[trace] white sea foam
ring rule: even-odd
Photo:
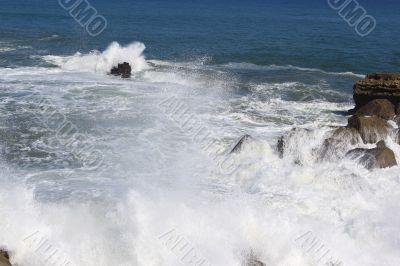
[[[133,72],[138,72],[148,68],[143,53],[145,49],[145,45],[137,42],[124,47],[116,42],[112,42],[105,51],[101,52],[97,51],[93,51],[88,54],[77,53],[72,56],[45,56],[43,57],[46,61],[56,65],[66,70],[79,71],[88,71],[106,73],[110,71],[112,67],[117,65],[119,63],[128,62],[131,66]]]
[[[29,128],[34,142],[32,146],[27,145],[28,138],[22,137],[15,147],[28,152],[19,162],[33,167],[26,169],[12,163],[12,155],[2,161],[0,179],[0,241],[10,252],[14,263],[22,266],[51,265],[46,259],[51,254],[30,240],[40,238],[59,250],[57,255],[74,265],[95,266],[123,265],[152,266],[174,266],[185,263],[182,252],[167,245],[162,235],[173,230],[202,259],[214,266],[225,265],[239,266],[251,251],[267,265],[286,266],[319,266],[318,257],[311,250],[313,244],[305,242],[303,236],[309,232],[318,239],[319,248],[330,253],[326,256],[352,266],[399,266],[400,218],[397,204],[400,199],[399,167],[369,171],[349,158],[339,161],[319,161],[318,150],[331,130],[330,125],[345,125],[346,117],[331,113],[349,109],[351,104],[326,101],[330,97],[347,98],[346,93],[336,92],[326,83],[305,84],[293,77],[292,82],[246,83],[247,92],[237,95],[234,88],[242,86],[240,79],[228,73],[219,73],[200,63],[172,66],[167,63],[159,68],[147,69],[140,44],[124,47],[115,43],[103,52],[83,55],[45,57],[60,68],[28,68],[0,69],[0,78],[4,93],[8,95],[3,104],[4,128],[11,127],[14,135],[27,136],[26,125],[35,121],[19,119],[35,108],[20,97],[33,89],[50,101],[81,129],[92,137],[105,157],[105,167],[92,172],[66,165],[55,167],[54,162],[64,161],[62,152],[51,154],[55,157],[43,166],[43,158],[33,156],[33,148],[47,145],[54,148],[48,140],[53,137],[38,124]],[[239,170],[230,176],[222,175],[214,161],[179,123],[171,110],[166,114],[159,104],[172,96],[187,106],[186,114],[197,118],[195,126],[207,129],[209,139],[216,146],[229,150],[244,133],[254,136],[234,158]],[[134,58],[130,62],[141,75],[128,81],[103,76],[116,61]],[[312,129],[295,131],[288,142],[287,152],[281,159],[276,149],[277,137],[290,131],[292,127]],[[282,97],[292,92],[299,95],[308,90],[321,94],[316,99],[292,100],[303,96]],[[400,159],[400,146],[389,138],[387,142]],[[7,151],[15,138],[0,142],[1,149]]]
[[[16,50],[16,48],[12,47],[0,47],[0,52],[8,52]]]
[[[362,74],[358,74],[351,72],[330,72],[315,68],[309,68],[299,67],[291,65],[284,66],[276,65],[270,65],[266,66],[258,65],[250,63],[229,63],[224,65],[224,67],[235,69],[240,69],[261,70],[297,70],[307,72],[317,72],[330,75],[347,76],[353,76],[363,78],[366,76]]]

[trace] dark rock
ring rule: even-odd
[[[386,99],[392,102],[396,107],[400,102],[400,74],[386,73],[373,73],[367,75],[364,79],[359,81],[354,85],[353,92],[353,97],[356,105],[355,110],[357,110],[371,101],[377,99]]]
[[[377,143],[377,147],[373,149],[364,149],[360,148],[352,150],[347,153],[347,156],[353,159],[358,159],[360,163],[362,163],[365,167],[369,169],[380,168],[385,168],[395,166],[397,165],[394,152],[386,146],[385,141],[381,141]]]
[[[12,265],[9,260],[9,256],[8,252],[4,250],[0,250],[0,266],[12,266]]]
[[[132,71],[130,64],[126,62],[122,63],[124,64],[118,64],[118,66],[112,68],[110,73],[111,75],[120,76],[123,78],[130,78],[131,76],[131,69]]]
[[[400,104],[397,104],[396,110],[396,114],[399,115],[400,115]]]
[[[385,139],[388,134],[391,127],[386,121],[379,117],[375,116],[360,116],[356,115],[349,118],[348,123],[348,127],[356,129],[359,132],[364,143],[375,143],[381,140]]]
[[[231,153],[236,153],[241,151],[243,147],[244,143],[253,138],[251,136],[246,134],[247,135],[242,136],[241,138],[231,151]]]
[[[363,116],[371,116],[375,115],[386,120],[391,119],[395,116],[395,107],[393,103],[386,99],[377,99],[368,103],[360,108],[356,111],[356,115]]]

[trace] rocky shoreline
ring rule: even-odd
[[[391,138],[395,143],[400,144],[400,133],[398,127],[400,123],[400,74],[386,73],[372,73],[356,83],[353,89],[353,96],[355,103],[355,108],[349,111],[350,116],[346,126],[339,127],[332,130],[320,149],[320,154],[321,160],[337,160],[345,157],[357,160],[368,169],[392,167],[397,165],[397,163],[394,152],[388,147],[386,142],[387,138]],[[282,155],[285,151],[285,136],[278,141],[278,150]],[[375,148],[350,148],[362,144],[375,144]]]
[[[327,135],[321,146],[315,149],[320,161],[336,161],[345,158],[356,160],[368,169],[383,168],[392,167],[398,165],[395,154],[386,142],[388,140],[400,145],[400,74],[388,73],[373,73],[367,75],[364,79],[357,81],[353,88],[353,96],[355,103],[355,108],[347,112],[349,116],[347,125],[333,128]],[[288,134],[279,138],[277,144],[276,149],[281,159],[291,149],[296,135],[306,135],[311,133],[312,131],[308,129],[298,128],[293,128]],[[231,153],[235,153],[240,152],[244,144],[252,139],[250,135],[244,135],[232,150]],[[295,163],[300,164],[300,160],[295,160]],[[369,145],[374,145],[374,147],[365,148]]]

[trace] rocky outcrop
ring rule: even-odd
[[[364,79],[357,82],[354,86],[353,90],[354,92],[353,97],[356,105],[355,109],[356,111],[373,100],[378,99],[386,99],[393,103],[397,108],[400,102],[400,74],[386,73],[373,73],[367,75]]]
[[[356,115],[361,116],[371,116],[375,115],[383,119],[390,120],[388,119],[393,119],[395,116],[395,108],[394,104],[390,101],[386,99],[377,99],[368,103],[360,108],[356,111]]]
[[[251,136],[246,134],[242,137],[241,138],[231,151],[231,153],[237,153],[241,151],[243,147],[244,143],[252,139],[252,137]]]
[[[9,256],[8,252],[3,250],[0,250],[0,266],[12,266],[12,265],[9,260],[10,259]]]
[[[358,159],[360,163],[361,163],[368,169],[393,167],[397,165],[397,163],[394,152],[389,148],[386,145],[384,141],[377,142],[377,147],[372,149],[364,149],[360,148],[351,150],[347,154],[347,156],[353,159]]]
[[[130,78],[131,76],[131,72],[132,70],[130,64],[126,62],[122,63],[124,64],[118,64],[118,66],[112,68],[110,74],[116,76],[120,76],[123,78]]]
[[[369,169],[390,167],[397,165],[395,155],[393,151],[385,145],[385,140],[390,138],[400,145],[400,74],[384,73],[374,73],[366,75],[365,79],[358,81],[354,86],[354,99],[357,106],[350,112],[354,115],[349,118],[347,126],[343,127],[339,127],[327,133],[326,137],[322,144],[317,147],[312,149],[312,156],[317,157],[317,161],[335,161],[340,160],[346,157],[357,159]],[[300,134],[299,129],[294,129],[285,136],[278,139],[277,151],[282,159],[285,153],[293,153],[295,160],[299,151],[293,148],[299,146],[299,139],[309,138],[314,136],[310,135]],[[364,144],[377,144],[376,148],[370,149],[366,149]],[[300,145],[304,145],[302,141],[300,141]]]
[[[383,119],[377,116],[362,116],[356,115],[349,118],[348,123],[348,127],[355,129],[359,132],[364,143],[375,143],[386,138],[390,131],[391,126]]]

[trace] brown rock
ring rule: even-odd
[[[356,115],[349,118],[348,123],[348,127],[356,129],[359,132],[364,143],[375,143],[381,140],[385,139],[388,134],[391,127],[385,120],[376,116],[360,116]]]
[[[364,79],[357,82],[354,86],[353,91],[354,91],[353,96],[356,105],[355,110],[357,110],[371,101],[377,99],[386,99],[392,102],[396,107],[400,102],[400,74],[388,73],[373,73],[367,75]]]
[[[1,250],[0,251],[0,266],[12,266],[9,260],[9,255],[7,251]]]
[[[249,260],[246,266],[267,266],[262,262],[261,261],[254,259],[250,259],[252,260]]]
[[[360,163],[362,163],[365,167],[369,169],[380,168],[385,168],[395,166],[397,165],[397,161],[396,161],[394,152],[386,146],[385,141],[379,141],[376,148],[372,149],[360,149],[362,148],[352,150],[347,153],[347,156],[354,159],[359,159]]]
[[[395,107],[392,102],[386,99],[377,99],[368,103],[360,108],[356,111],[356,115],[363,116],[370,116],[375,115],[384,119],[389,120],[387,119],[392,119],[395,115]]]
[[[333,139],[343,141],[352,145],[354,145],[358,143],[362,140],[361,137],[361,136],[357,129],[348,127],[340,127],[334,131],[332,137]]]

